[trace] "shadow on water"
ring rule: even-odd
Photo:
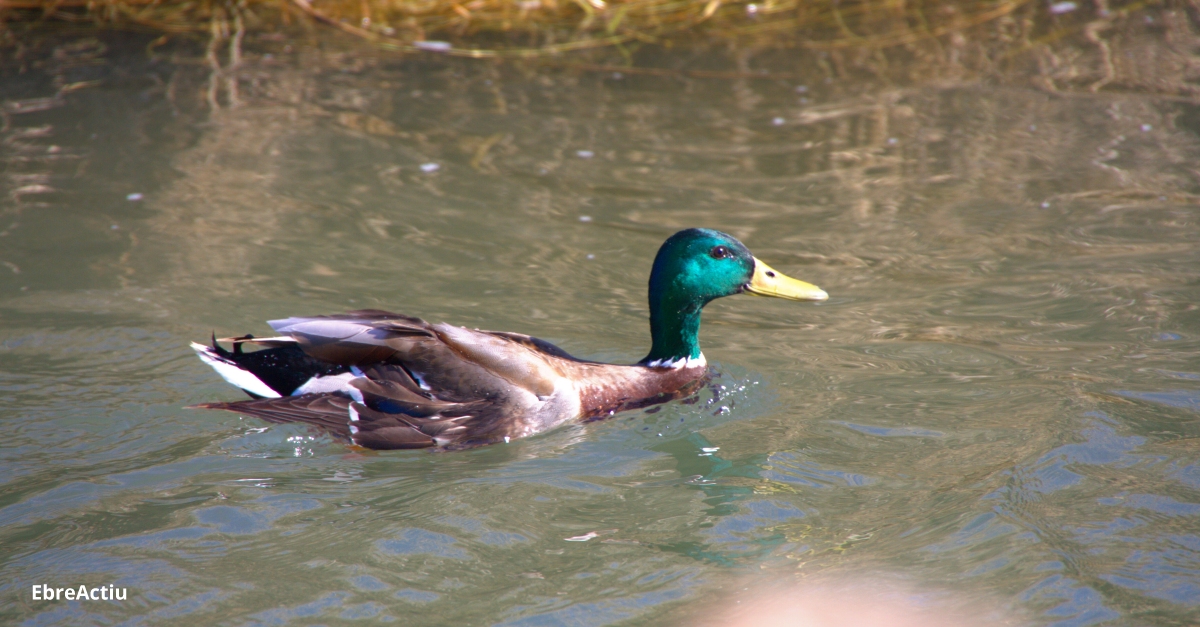
[[[6,443],[0,450],[0,621],[16,624],[201,621],[288,624],[402,620],[407,624],[685,624],[702,600],[737,600],[755,572],[798,594],[854,592],[847,577],[879,582],[903,609],[942,593],[1036,625],[1190,624],[1200,597],[1197,367],[1197,113],[1189,43],[1198,41],[1191,11],[1164,5],[1003,58],[925,65],[899,54],[885,67],[878,55],[752,54],[637,52],[641,67],[788,69],[787,78],[603,71],[392,56],[345,47],[287,52],[270,40],[248,41],[237,71],[214,70],[202,46],[179,40],[146,54],[147,37],[43,35],[18,59],[1,60],[0,375]],[[695,399],[493,447],[454,453],[361,453],[309,429],[182,408],[237,395],[190,355],[185,344],[217,334],[267,332],[263,319],[377,306],[467,326],[533,333],[585,358],[632,363],[647,350],[645,279],[657,245],[675,229],[699,224],[732,232],[772,266],[828,289],[832,299],[815,306],[733,297],[705,309],[703,349],[723,374]],[[38,585],[128,587],[129,603],[32,601]],[[948,42],[941,61],[983,49]]]

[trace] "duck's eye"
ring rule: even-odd
[[[710,256],[715,259],[725,259],[731,257],[732,255],[731,251],[726,247],[722,245],[719,245],[710,250]]]

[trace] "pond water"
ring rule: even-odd
[[[840,80],[819,67],[795,78],[697,77],[385,56],[362,50],[247,50],[238,71],[213,70],[199,45],[147,50],[148,36],[52,38],[4,68],[0,234],[0,422],[0,617],[5,624],[231,624],[578,625],[698,623],[769,589],[780,596],[851,580],[863,602],[896,596],[901,607],[1011,625],[1192,625],[1200,614],[1200,180],[1200,105],[1131,80],[1122,89],[1057,91],[1027,82]],[[706,308],[701,342],[718,378],[696,400],[464,452],[362,452],[317,431],[184,406],[240,397],[186,347],[216,334],[269,333],[263,320],[376,306],[459,325],[536,334],[584,358],[632,363],[648,350],[645,283],[657,245],[675,230],[696,225],[728,231],[777,269],[825,288],[832,298],[819,304],[732,297]],[[33,601],[33,585],[123,587],[127,601]]]

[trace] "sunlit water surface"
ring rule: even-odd
[[[124,47],[82,42],[44,64],[5,69],[0,258],[0,421],[0,617],[5,624],[350,624],[362,619],[411,625],[687,624],[765,583],[801,586],[824,577],[898,580],[931,596],[977,602],[1010,623],[1184,625],[1200,616],[1200,233],[1196,202],[1200,109],[1186,101],[1133,93],[1060,96],[1021,87],[975,84],[904,87],[821,80],[693,79],[388,58],[364,53],[248,54],[235,82],[210,72],[199,48],[148,58],[142,41]],[[648,349],[644,285],[655,250],[667,234],[695,225],[734,233],[761,259],[832,294],[821,305],[739,297],[714,302],[704,313],[703,350],[719,376],[697,399],[467,452],[361,452],[311,429],[183,408],[189,404],[240,397],[186,348],[216,334],[266,333],[265,319],[376,306],[466,326],[533,333],[585,358],[634,362]],[[125,602],[32,601],[32,585],[125,587]],[[63,84],[102,81],[46,101]]]

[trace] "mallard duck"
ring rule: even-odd
[[[525,437],[571,421],[585,421],[664,402],[692,393],[703,383],[708,369],[698,341],[702,307],[714,299],[741,293],[815,302],[829,297],[821,288],[783,275],[756,258],[735,237],[713,230],[693,228],[671,235],[658,250],[649,279],[649,303],[652,346],[648,355],[634,365],[618,365],[578,359],[548,342],[523,334],[472,330],[380,310],[360,310],[338,315],[287,318],[268,322],[278,335],[262,338],[250,336],[212,340],[212,345],[191,344],[201,359],[254,400],[208,403],[195,407],[233,411],[275,423],[300,422],[316,425],[368,449],[463,448]],[[246,343],[265,347],[254,351],[242,350]],[[232,351],[221,346],[220,341],[232,343]]]

